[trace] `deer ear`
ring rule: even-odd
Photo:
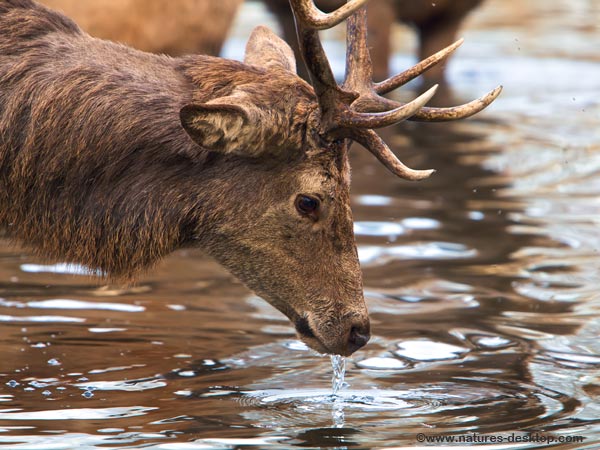
[[[268,28],[263,26],[258,26],[253,31],[247,43],[245,53],[244,63],[269,70],[276,69],[283,69],[296,74],[296,62],[293,51],[288,44],[274,33]]]
[[[246,129],[249,119],[247,111],[242,106],[227,104],[212,104],[197,104],[187,105],[180,110],[180,118],[182,126],[191,138],[199,145],[207,150],[225,153],[243,153],[245,142]]]

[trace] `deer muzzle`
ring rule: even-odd
[[[320,353],[329,354],[335,354],[345,356],[349,356],[359,349],[366,345],[370,338],[370,324],[367,312],[362,313],[355,313],[337,318],[332,319],[330,316],[323,320],[310,313],[295,320],[295,325],[299,338],[310,347]]]

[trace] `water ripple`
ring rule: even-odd
[[[159,408],[153,407],[132,406],[128,407],[90,408],[82,408],[36,411],[4,410],[0,410],[0,420],[23,420],[27,421],[40,420],[56,421],[65,420],[111,420],[145,415]]]

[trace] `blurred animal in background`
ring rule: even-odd
[[[45,4],[64,13],[75,20],[82,29],[93,36],[127,44],[138,49],[155,53],[163,53],[175,56],[191,53],[219,55],[222,47],[244,0],[78,0],[40,0]],[[392,38],[392,28],[397,21],[404,22],[417,30],[419,43],[418,56],[421,60],[446,47],[456,40],[460,24],[469,13],[484,0],[371,0],[368,5],[369,43],[375,79],[385,79],[389,73],[389,58],[393,51]],[[261,0],[274,15],[281,26],[284,39],[293,47],[298,62],[298,72],[303,78],[308,79],[308,73],[300,55],[293,16],[288,0]],[[441,83],[445,81],[444,64],[436,64],[423,74],[424,84]],[[346,0],[317,0],[316,5],[325,12],[330,12],[344,4]]]
[[[417,31],[419,43],[418,58],[422,60],[453,43],[457,38],[458,31],[465,17],[484,0],[371,0],[368,4],[369,44],[373,66],[374,79],[385,79],[389,74],[389,59],[392,52],[392,28],[395,22],[400,21],[412,26]],[[287,0],[263,0],[281,24],[285,40],[290,43],[298,56],[298,48],[294,20]],[[427,84],[445,82],[444,64],[437,64],[422,75]],[[345,3],[345,0],[316,0],[316,5],[325,12],[329,12]],[[306,69],[301,66],[299,72],[305,77]]]
[[[82,29],[93,36],[127,44],[138,49],[155,53],[163,53],[175,56],[190,53],[197,53],[211,55],[218,55],[232,25],[239,7],[244,0],[57,0],[40,0],[45,5],[62,12],[75,20]]]

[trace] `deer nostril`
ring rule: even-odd
[[[369,341],[370,337],[369,327],[361,326],[353,326],[350,331],[348,343],[348,349],[350,353],[354,352],[365,345]]]

